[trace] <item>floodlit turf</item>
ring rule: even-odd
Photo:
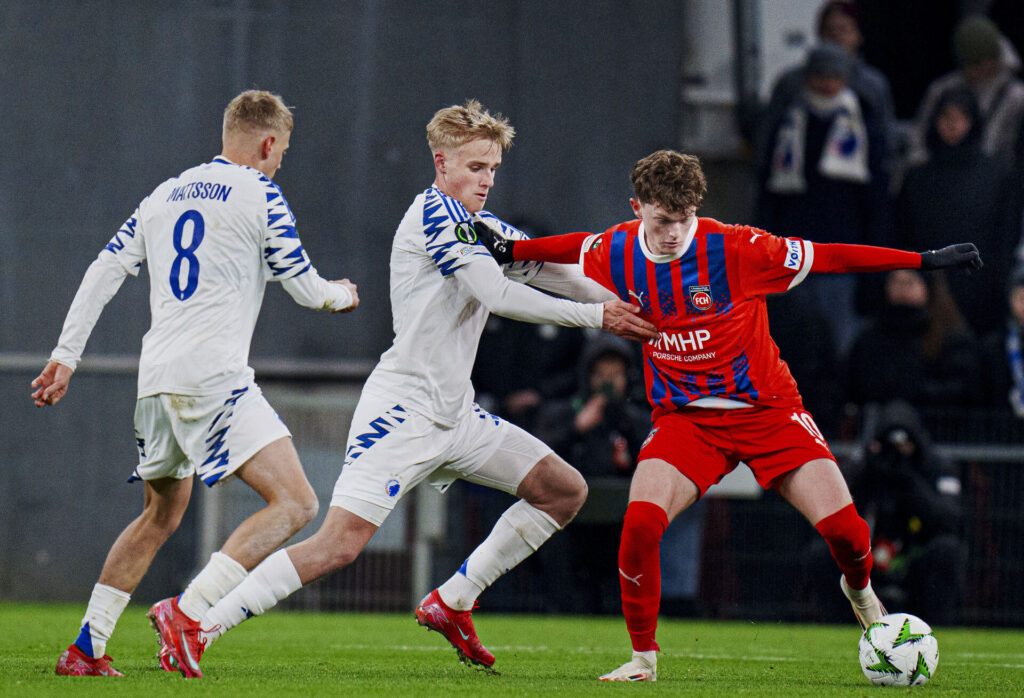
[[[663,620],[659,629],[661,652],[658,683],[642,686],[598,683],[595,678],[629,659],[629,647],[622,619],[607,617],[547,617],[476,614],[476,624],[484,644],[497,654],[497,677],[462,666],[443,638],[416,625],[413,615],[272,613],[241,625],[216,644],[203,658],[204,679],[189,680],[160,671],[155,660],[156,641],[142,606],[131,606],[123,615],[108,650],[125,679],[56,677],[52,671],[59,654],[75,638],[83,606],[0,603],[0,696],[78,695],[185,696],[189,695],[258,696],[281,695],[424,696],[591,696],[609,694],[743,696],[879,696],[905,694],[909,689],[875,688],[862,676],[857,659],[858,632],[855,627]],[[938,628],[941,661],[934,680],[913,694],[971,696],[1024,695],[1024,631]]]

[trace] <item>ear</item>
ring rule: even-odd
[[[435,169],[442,174],[446,174],[446,160],[445,155],[443,151],[439,151],[434,153],[434,157]]]
[[[639,200],[635,198],[630,198],[630,204],[635,216],[638,218],[641,218],[641,209]]]
[[[260,142],[260,159],[264,160],[269,159],[273,145],[276,141],[276,137],[272,135],[268,135]]]

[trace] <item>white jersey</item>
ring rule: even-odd
[[[519,286],[509,300],[493,301],[487,295],[501,285],[516,287],[505,278],[524,283],[533,280],[544,265],[536,262],[519,262],[505,267],[503,278],[494,261],[468,224],[472,218],[460,202],[432,187],[417,196],[396,230],[390,261],[390,292],[395,338],[364,386],[363,395],[391,397],[405,409],[419,412],[442,426],[452,427],[466,410],[471,409],[474,393],[470,378],[482,330],[490,309],[513,318],[578,326],[601,327],[601,305],[586,305],[558,299]],[[494,271],[494,282],[472,292],[469,277],[456,278],[456,270],[484,264],[484,272]],[[485,211],[477,214],[505,236],[520,239],[528,237]]]
[[[74,368],[97,316],[125,276],[109,259],[112,255],[127,274],[137,275],[144,260],[149,265],[151,325],[141,344],[138,397],[164,393],[211,395],[243,386],[253,379],[253,370],[247,366],[250,343],[267,281],[287,280],[307,273],[328,309],[340,309],[351,296],[342,288],[319,279],[296,233],[294,217],[279,187],[261,172],[219,156],[160,184],[141,204],[101,252],[93,267],[109,270],[100,284],[104,293],[87,293],[92,266],[69,313],[60,341],[51,358]],[[89,295],[105,296],[91,302]]]

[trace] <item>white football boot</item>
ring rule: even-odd
[[[599,681],[631,682],[636,681],[648,681],[652,682],[657,680],[657,673],[656,669],[657,661],[656,651],[633,652],[632,659],[615,670],[599,677]]]
[[[850,602],[856,617],[862,628],[865,629],[887,613],[871,586],[870,580],[865,588],[861,590],[852,589],[846,582],[845,576],[841,576],[840,584],[842,591]]]

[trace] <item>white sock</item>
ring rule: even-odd
[[[201,622],[201,637],[212,643],[224,633],[250,617],[262,614],[282,600],[302,587],[299,575],[286,551],[282,549],[274,553],[257,566],[245,579],[219,601],[206,613]]]
[[[247,575],[245,568],[239,563],[218,550],[213,553],[209,562],[191,582],[178,599],[178,606],[185,615],[196,621],[201,620],[208,610],[241,582]]]
[[[657,654],[655,650],[653,650],[640,652],[633,650],[633,660],[640,659],[644,661],[652,667],[656,669],[657,661]]]
[[[110,586],[97,583],[93,589],[85,615],[82,620],[80,635],[75,643],[84,653],[94,658],[104,656],[106,645],[114,630],[116,623],[130,600],[130,594]]]
[[[437,589],[445,604],[455,610],[470,610],[479,594],[499,577],[513,568],[540,547],[560,527],[548,514],[534,507],[524,500],[519,500],[501,516],[488,537],[474,550],[455,574]]]

